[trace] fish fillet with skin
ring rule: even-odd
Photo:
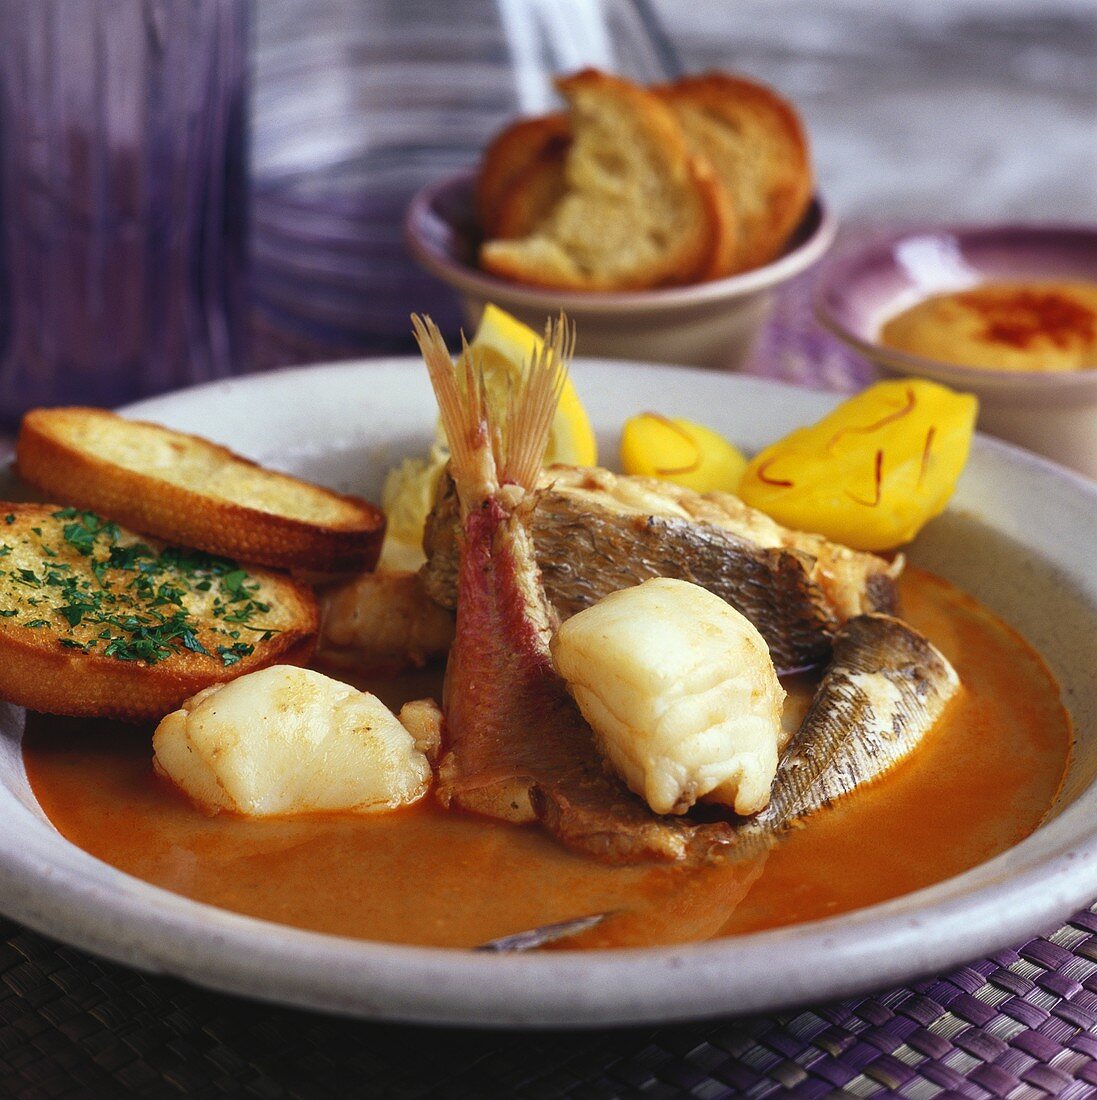
[[[725,859],[752,860],[762,857],[789,827],[856,790],[875,782],[918,749],[961,687],[958,676],[946,658],[916,629],[894,616],[875,613],[853,617],[837,632],[833,654],[794,737],[782,751],[768,806],[755,816],[729,823],[731,838],[722,838],[718,854]]]
[[[596,602],[607,594],[657,576],[690,581],[722,597],[759,628],[780,672],[821,665],[829,658],[833,636],[844,621],[861,613],[897,611],[896,579],[904,565],[832,543],[818,535],[788,530],[728,493],[700,494],[669,482],[578,467],[553,466],[542,472],[531,532],[548,600],[563,620]],[[451,482],[445,482],[428,521],[424,544],[429,559],[420,574],[427,592],[442,605],[452,607],[456,600],[456,547],[457,503]]]
[[[916,750],[960,688],[960,680],[948,660],[923,635],[908,624],[890,615],[868,614],[851,618],[837,634],[832,660],[825,671],[801,725],[780,761],[768,807],[741,827],[734,853],[742,856],[769,846],[788,826],[861,787],[875,781]]]
[[[655,578],[611,594],[563,623],[550,642],[554,664],[591,728],[608,765],[658,814],[685,814],[700,800],[721,804],[744,816],[759,812],[768,802],[783,742],[782,711],[785,698],[763,638],[745,616],[702,587],[671,578]]]
[[[447,666],[444,699],[445,731],[437,794],[443,803],[513,821],[538,820],[567,846],[610,862],[705,860],[735,838],[730,824],[660,818],[605,769],[590,729],[553,668],[548,645],[554,623],[534,555],[530,525],[537,503],[536,482],[567,359],[564,326],[553,329],[514,396],[504,424],[496,423],[467,348],[457,369],[435,327],[416,320],[416,334],[429,370],[452,451],[451,467],[458,504],[456,602],[456,631]]]

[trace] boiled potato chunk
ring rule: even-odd
[[[658,577],[610,595],[567,620],[552,639],[551,649],[555,667],[569,688],[613,770],[657,813],[683,813],[699,800],[720,802],[746,816],[766,807],[777,766],[784,696],[764,639],[748,619],[717,596],[689,582]]]
[[[621,467],[626,474],[664,479],[701,493],[717,491],[735,494],[747,464],[746,458],[730,442],[708,427],[682,418],[668,418],[653,412],[645,412],[629,419],[623,426],[620,447]]]
[[[310,670],[285,665],[269,667],[198,693],[161,721],[153,737],[154,767],[200,805],[212,811],[227,810],[248,816],[292,815],[326,811],[378,812],[416,801],[426,792],[431,776],[430,764],[406,728],[373,696]]]
[[[815,533],[854,549],[873,551],[893,549],[913,539],[925,523],[945,510],[966,462],[978,412],[978,399],[922,378],[880,382],[845,401],[816,424],[797,429],[761,452],[749,464],[737,492],[743,501],[785,526]]]

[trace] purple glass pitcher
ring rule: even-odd
[[[247,326],[247,141],[246,64],[249,0],[0,0],[0,420],[10,426],[29,406],[74,402],[107,405],[228,374],[244,365]]]

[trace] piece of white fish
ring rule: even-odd
[[[550,643],[554,664],[593,730],[600,750],[614,770],[658,814],[683,814],[700,800],[725,804],[740,814],[753,814],[767,805],[783,742],[781,716],[785,696],[763,637],[746,617],[711,592],[682,580],[655,578],[611,594],[564,622]]]

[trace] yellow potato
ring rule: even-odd
[[[887,550],[912,540],[924,524],[945,509],[967,459],[978,407],[976,398],[921,379],[903,379],[879,383],[850,399],[814,425],[797,430],[761,452],[750,463],[738,489],[741,499],[786,526],[813,532],[858,550]]]
[[[626,474],[662,478],[698,492],[721,491],[735,493],[748,461],[734,446],[710,428],[681,418],[668,418],[653,412],[646,412],[630,418],[623,427],[620,450],[621,465]]]

